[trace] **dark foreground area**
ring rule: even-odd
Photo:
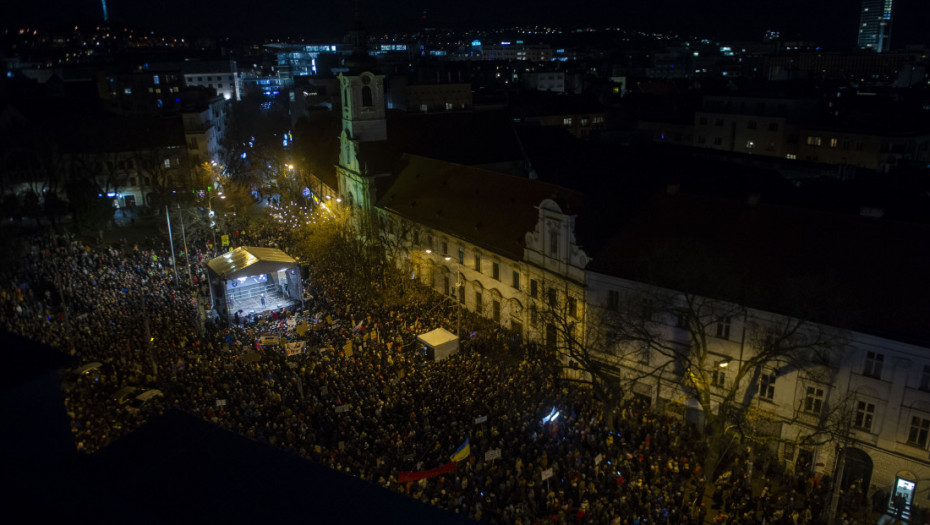
[[[229,432],[192,415],[172,409],[92,455],[76,452],[60,386],[60,372],[70,361],[57,350],[2,331],[0,345],[7,356],[1,373],[0,406],[5,422],[0,451],[6,488],[0,492],[5,523],[12,523],[24,518],[44,523],[265,523],[306,522],[318,524],[370,523],[399,524],[463,524],[472,522],[437,508]]]

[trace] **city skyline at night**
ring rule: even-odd
[[[504,5],[485,1],[471,2],[466,10],[449,3],[421,0],[404,6],[359,2],[360,16],[374,33],[412,31],[425,28],[490,29],[513,26],[592,27],[609,27],[730,40],[760,40],[765,30],[778,30],[784,39],[816,41],[833,48],[848,48],[857,46],[861,11],[858,3],[839,0],[812,3],[793,0],[774,2],[762,11],[757,4],[732,0],[703,4],[673,0],[654,2],[618,2],[607,5],[591,2],[578,4],[548,0],[544,2],[510,2]],[[103,22],[105,9],[111,25],[132,25],[148,29],[192,35],[227,36],[256,39],[286,36],[327,39],[339,36],[354,16],[354,7],[348,3],[272,1],[259,4],[237,0],[218,5],[201,1],[159,0],[152,2],[111,1],[105,4],[96,1],[72,2],[54,0],[44,3],[21,3],[6,7],[6,22],[12,27],[31,26],[62,26]],[[894,9],[896,47],[930,44],[925,22],[930,16],[930,5],[919,0],[897,0]]]
[[[0,45],[0,340],[7,353],[0,408],[8,427],[0,456],[13,486],[8,514],[81,523],[330,523],[552,525],[892,525],[930,523],[930,326],[930,31],[930,0],[888,0],[642,1],[374,2],[53,0],[5,7]]]

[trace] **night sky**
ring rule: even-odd
[[[463,8],[449,0],[411,0],[400,2],[359,0],[360,10],[369,29],[379,32],[414,30],[424,27],[485,28],[532,24],[613,26],[732,40],[759,40],[765,28],[779,29],[787,38],[819,41],[828,47],[842,48],[854,45],[860,4],[858,0],[598,0],[468,0]],[[118,0],[107,0],[111,26],[124,24],[193,35],[224,35],[249,38],[272,36],[299,35],[311,40],[333,38],[342,34],[351,21],[354,2],[350,0]],[[101,21],[101,0],[20,0],[4,6],[6,24],[66,24]],[[911,44],[930,45],[930,0],[895,0],[895,18],[892,43],[896,49]]]

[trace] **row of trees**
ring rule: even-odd
[[[848,343],[844,332],[796,318],[759,312],[731,302],[632,282],[608,305],[587,304],[584,329],[567,299],[538,301],[538,326],[562,356],[567,369],[566,380],[587,384],[602,402],[608,417],[621,399],[636,398],[635,385],[650,385],[652,398],[674,412],[690,413],[692,422],[700,426],[704,437],[703,468],[711,482],[724,473],[736,458],[774,457],[784,447],[795,451],[833,444],[838,452],[833,462],[841,477],[845,450],[852,442],[857,419],[855,393],[833,389]],[[823,385],[828,395],[810,406],[805,398],[797,406],[781,407],[759,401],[771,399],[776,377],[782,377],[795,372],[808,383]],[[739,333],[730,333],[731,323],[740,326]]]

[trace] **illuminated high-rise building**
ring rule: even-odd
[[[880,53],[890,50],[891,25],[892,21],[892,0],[862,0],[862,4],[857,44],[859,48],[870,49]]]

